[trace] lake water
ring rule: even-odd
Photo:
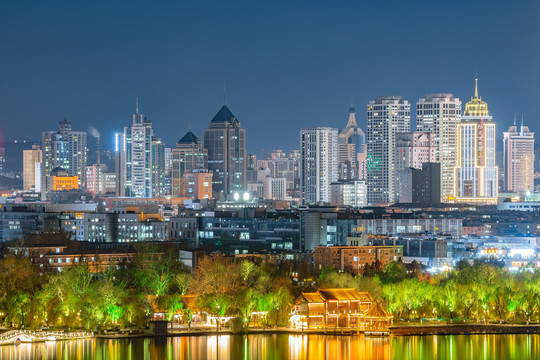
[[[460,335],[438,336],[410,336],[382,338],[365,338],[361,336],[350,336],[266,334],[264,335],[231,335],[111,340],[93,339],[31,344],[23,344],[16,346],[0,346],[0,359],[100,359],[105,360],[128,359],[308,359],[472,359],[540,359],[540,335]]]

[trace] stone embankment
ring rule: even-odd
[[[444,325],[416,325],[390,326],[390,334],[397,336],[424,335],[462,335],[485,334],[540,334],[540,325],[529,325],[487,324],[446,324]]]

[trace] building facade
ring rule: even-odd
[[[208,152],[208,170],[213,173],[213,193],[216,198],[224,199],[230,194],[236,191],[243,192],[246,188],[247,183],[246,178],[246,134],[240,123],[227,106],[223,105],[222,107],[210,122],[209,126],[204,133],[204,147]]]
[[[523,126],[523,121],[518,129],[514,119],[514,125],[510,127],[508,131],[503,133],[504,137],[503,143],[504,149],[504,182],[506,190],[521,193],[526,193],[534,190],[534,132],[531,132],[527,126]]]
[[[210,199],[213,197],[212,188],[212,173],[208,172],[192,172],[188,173],[186,172],[183,176],[182,182],[184,187],[184,196],[196,199]]]
[[[396,138],[396,133],[410,132],[410,104],[400,96],[386,96],[384,97],[378,97],[367,104],[367,173],[368,195],[368,204],[387,204],[395,201],[394,196],[394,179],[395,175],[394,150]]]
[[[400,196],[401,184],[400,180],[402,171],[409,168],[422,169],[422,165],[429,162],[434,163],[436,160],[435,136],[431,133],[415,132],[410,132],[408,133],[398,133],[396,136],[396,143],[394,153],[395,172],[394,183],[394,197],[395,201],[401,201]]]
[[[498,168],[495,163],[496,155],[495,147],[496,141],[496,128],[488,111],[487,104],[478,95],[478,82],[476,77],[475,82],[475,95],[466,105],[461,121],[457,128],[457,160],[455,170],[455,184],[454,193],[456,202],[475,203],[496,203],[498,195]]]
[[[395,246],[389,245],[387,246],[338,246],[324,247],[322,246],[315,248],[314,253],[315,268],[319,270],[323,267],[328,266],[338,271],[346,271],[356,275],[360,273],[365,266],[373,264],[377,262],[383,266],[395,261],[403,261],[403,246]]]
[[[203,141],[199,139],[190,131],[178,141],[175,149],[172,149],[172,168],[171,172],[172,182],[172,194],[177,196],[186,194],[183,185],[183,177],[185,173],[193,173],[197,171],[205,172],[208,168],[208,152],[203,145]]]
[[[435,148],[435,159],[430,162],[437,162],[441,164],[441,201],[448,202],[450,197],[454,195],[454,169],[456,165],[457,157],[457,127],[461,120],[461,101],[452,94],[441,93],[439,94],[428,94],[417,102],[416,117],[417,131],[424,132],[432,134]]]
[[[34,189],[34,191],[38,192],[36,185],[36,164],[41,163],[42,161],[42,151],[39,145],[33,145],[31,150],[23,150],[23,190],[29,190]],[[40,177],[42,174],[37,173]]]
[[[324,127],[300,129],[300,180],[301,204],[308,204],[320,202],[331,202],[331,189],[330,184],[338,179],[338,130],[334,128]]]
[[[69,176],[77,176],[79,181],[78,186],[81,187],[85,185],[85,173],[87,157],[87,133],[80,131],[72,131],[72,123],[66,119],[59,122],[59,131],[46,131],[42,132],[42,153],[43,159],[42,172],[42,176],[47,177],[54,169],[59,168],[65,169]]]
[[[339,132],[338,139],[338,143],[339,179],[360,179],[360,172],[358,158],[357,154],[361,152],[365,151],[365,135],[361,128],[358,127],[355,116],[355,109],[352,105],[349,111],[349,118],[346,127]]]
[[[140,113],[137,105],[135,114],[132,114],[132,122],[130,126],[124,128],[123,134],[120,138],[119,150],[117,162],[117,180],[119,183],[119,191],[118,196],[139,197],[152,197],[153,187],[152,181],[153,177],[152,171],[153,155],[152,136],[153,138],[152,122]]]
[[[337,206],[363,207],[367,205],[367,186],[365,180],[339,180],[331,184],[331,188],[332,198],[331,204]]]
[[[165,143],[158,137],[153,136],[152,139],[152,196],[157,197],[165,196],[169,194],[169,190],[167,189],[166,170]]]

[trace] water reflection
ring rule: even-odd
[[[313,359],[459,359],[467,358],[476,359],[536,359],[540,351],[540,335],[474,335],[372,338],[341,336],[271,334],[273,335],[230,335],[118,340],[97,340],[93,339],[31,344],[22,344],[18,346],[0,346],[0,359],[94,359],[103,360],[132,359],[296,359],[302,360]]]

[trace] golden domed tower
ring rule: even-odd
[[[489,113],[487,104],[478,95],[478,79],[475,77],[475,93],[473,98],[466,103],[463,115],[457,129],[457,162],[454,174],[454,194],[457,202],[472,203],[496,203],[498,195],[498,169],[495,163],[496,128]]]

